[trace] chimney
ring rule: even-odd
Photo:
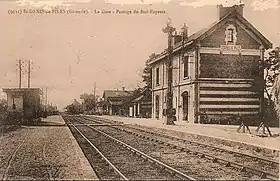
[[[189,40],[188,39],[188,27],[185,22],[184,25],[182,28],[182,35],[185,41]]]
[[[243,16],[243,10],[245,5],[243,4],[238,4],[240,5],[235,5],[228,7],[223,7],[223,5],[217,5],[218,13],[218,19],[220,20],[230,13],[236,11],[242,16]]]
[[[177,34],[175,34],[174,39],[174,45],[180,42],[181,42],[182,38],[182,36]]]
[[[122,87],[122,90],[125,91],[125,87]]]

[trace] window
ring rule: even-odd
[[[12,109],[15,110],[16,108],[15,102],[13,97],[12,99]]]
[[[166,63],[165,73],[166,73],[165,78],[165,82],[166,86],[168,83],[168,75],[169,77],[168,71],[168,67]]]
[[[168,74],[167,69],[167,65],[165,62],[163,65],[163,80],[164,78],[163,82],[165,86],[167,83],[168,76],[167,78]]]
[[[159,78],[159,68],[160,67],[156,68],[156,86],[159,86],[160,85]]]
[[[233,36],[234,30],[232,29],[228,29],[228,42],[233,42]]]
[[[188,61],[189,57],[187,56],[185,56],[183,61],[185,62],[183,62],[184,66],[183,68],[184,68],[183,72],[184,74],[184,78],[188,77],[189,75],[189,70],[188,72],[189,66],[188,68],[189,64],[188,65],[189,62]]]

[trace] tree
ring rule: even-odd
[[[77,114],[82,113],[82,106],[75,98],[73,102],[73,103],[67,106],[66,107],[68,113],[73,114]]]
[[[2,113],[6,112],[7,108],[7,101],[4,99],[0,99],[0,113]]]
[[[0,99],[0,122],[2,125],[2,122],[5,118],[7,114],[7,101],[4,99]]]
[[[255,85],[256,91],[264,89],[263,90],[265,95],[265,99],[263,104],[264,110],[262,117],[263,116],[265,120],[269,120],[270,124],[273,124],[273,122],[276,122],[277,114],[276,116],[277,101],[275,98],[278,97],[279,87],[280,82],[279,77],[279,70],[280,66],[279,61],[279,47],[274,48],[276,49],[271,50],[268,54],[269,55],[263,62],[259,62],[259,70],[263,70],[264,72],[264,76],[263,78],[256,74],[257,75]],[[280,113],[280,108],[279,111]]]
[[[275,48],[275,49],[269,52],[269,57],[266,59],[265,59],[263,67],[264,67],[265,75],[265,91],[267,96],[271,101],[273,98],[273,94],[277,93],[279,88],[276,86],[276,82],[277,84],[279,77],[278,79],[280,65],[279,62],[280,61],[279,56],[279,52],[280,48],[278,47]],[[271,90],[273,89],[274,91]]]
[[[266,92],[269,100],[270,106],[273,110],[273,112],[279,119],[280,111],[280,93],[279,95],[280,89],[280,77],[279,72],[280,74],[280,56],[279,58],[280,47],[276,47],[275,49],[270,52],[269,51],[269,56],[266,60],[265,62],[266,66],[265,73],[266,71],[266,80],[265,78],[266,84]]]
[[[80,96],[80,100],[81,99],[83,100],[82,105],[85,111],[95,110],[94,109],[96,108],[96,104],[98,99],[98,96],[96,96],[93,94],[83,93],[85,94],[81,94]]]
[[[150,64],[149,66],[149,62],[155,58],[156,56],[157,58],[157,54],[153,53],[149,56],[148,60],[146,60],[145,67],[143,71],[142,78],[143,78],[143,82],[146,84],[145,87],[150,88],[152,88],[152,69]]]

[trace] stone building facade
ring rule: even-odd
[[[206,28],[190,36],[178,41],[178,35],[174,40],[172,59],[173,79],[173,106],[176,110],[176,116],[178,121],[187,121],[191,123],[195,123],[200,122],[203,116],[207,115],[208,118],[221,119],[233,115],[240,115],[259,116],[261,109],[261,89],[258,85],[263,73],[259,67],[260,63],[263,59],[265,50],[273,47],[271,42],[264,37],[259,31],[244,18],[243,13],[244,5],[237,5],[230,7],[225,7],[218,5],[218,20]],[[152,118],[163,119],[165,115],[167,96],[167,52],[164,51],[151,61],[152,71]]]

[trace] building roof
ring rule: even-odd
[[[246,26],[247,30],[253,32],[264,46],[265,50],[266,49],[272,48],[272,43],[261,34],[256,28],[241,15],[236,11],[232,11],[234,12],[230,12],[220,20],[214,22],[207,27],[202,29],[199,31],[193,34],[186,40],[185,39],[184,47],[188,48],[189,47],[193,45],[198,41],[202,40],[211,34],[216,28],[220,27],[220,25],[224,24],[231,17],[236,17],[236,19]],[[166,57],[167,55],[167,50],[165,50],[152,60],[148,64],[152,64]],[[173,52],[175,52],[182,49],[182,41],[181,41],[176,44],[175,44],[173,48]]]
[[[39,94],[41,94],[42,96],[43,92],[40,88],[3,88],[3,92],[7,93],[10,92],[23,92],[21,93],[26,92],[31,92]]]
[[[123,102],[121,101],[116,101],[108,100],[108,101],[110,105],[119,106],[123,104]]]
[[[146,89],[142,90],[136,98],[132,100],[133,103],[140,102],[147,102],[151,101],[152,97],[151,94],[151,90],[148,88],[144,88]]]
[[[128,96],[132,94],[133,92],[134,91],[130,91],[116,90],[104,90],[103,97],[105,99],[112,98],[116,98]]]

